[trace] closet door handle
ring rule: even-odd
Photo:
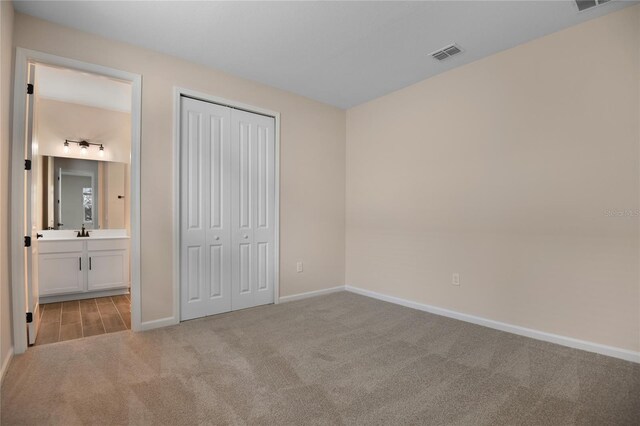
[[[79,270],[82,271],[82,266],[81,257],[79,257]]]
[[[92,268],[92,259],[93,258],[89,257],[89,270],[93,269]]]

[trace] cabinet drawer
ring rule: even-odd
[[[39,253],[59,253],[82,252],[83,250],[83,241],[39,241],[38,244],[38,249]]]
[[[90,251],[113,250],[125,250],[129,248],[129,239],[115,239],[111,240],[87,240],[87,250]]]

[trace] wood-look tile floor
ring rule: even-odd
[[[45,304],[41,305],[41,322],[35,345],[40,345],[125,330],[131,328],[130,300],[129,295],[115,296]]]

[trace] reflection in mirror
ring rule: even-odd
[[[93,202],[92,187],[83,187],[83,199],[84,221],[86,223],[93,223]]]
[[[76,229],[84,226],[88,229],[95,229],[93,221],[94,216],[93,211],[94,206],[92,194],[96,175],[91,172],[59,168],[58,171],[57,187],[58,199],[57,203],[58,207],[57,216],[54,220],[57,225],[57,229]]]
[[[87,229],[124,229],[128,227],[126,220],[128,207],[125,195],[128,178],[128,165],[123,163],[99,161],[82,159],[43,156],[39,159],[42,166],[42,225],[39,229],[59,229],[76,230],[83,226]]]

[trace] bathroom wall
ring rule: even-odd
[[[38,147],[38,154],[59,157],[80,157],[79,148],[76,144],[70,144],[70,152],[66,155],[63,150],[65,140],[86,140],[90,142],[104,144],[104,156],[100,158],[97,146],[91,146],[82,158],[88,159],[126,163],[130,162],[131,113],[116,111],[84,105],[44,98],[36,97],[34,124],[34,140]]]
[[[128,172],[129,166],[123,163],[111,162],[106,162],[102,164],[103,168],[103,180],[100,186],[101,190],[101,201],[102,211],[100,217],[104,219],[101,227],[108,229],[129,229],[127,219],[129,210],[128,197],[127,195],[130,184],[128,177]]]

